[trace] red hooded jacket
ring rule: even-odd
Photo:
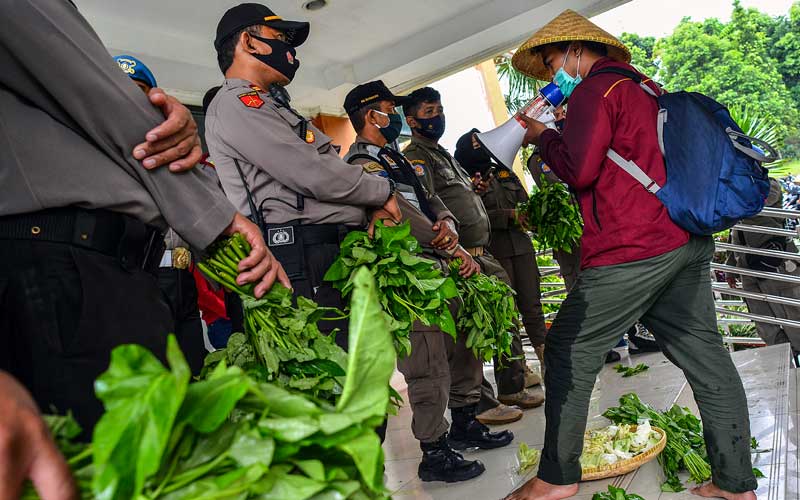
[[[666,180],[665,164],[658,143],[656,125],[658,107],[655,99],[640,88],[638,84],[618,74],[601,74],[588,77],[576,87],[570,99],[568,113],[563,136],[552,130],[545,131],[540,138],[541,158],[554,172],[576,192],[584,221],[584,231],[581,241],[581,268],[599,267],[647,259],[675,250],[688,242],[689,234],[674,223],[662,203],[631,176],[605,156],[609,148],[616,150],[622,157],[635,162],[653,179],[663,186]],[[602,57],[592,68],[591,72],[613,66],[635,71],[630,65]],[[648,80],[647,85],[656,90],[657,86]]]

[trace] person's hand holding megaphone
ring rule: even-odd
[[[522,145],[524,146],[533,145],[539,145],[539,138],[544,131],[548,129],[545,124],[529,117],[523,113],[520,113],[518,118],[525,122],[526,130]]]

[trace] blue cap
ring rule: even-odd
[[[547,100],[553,107],[557,107],[564,103],[565,98],[559,87],[554,83],[550,83],[540,90],[540,94],[544,96]]]
[[[127,55],[120,55],[113,58],[117,63],[124,73],[132,79],[140,81],[146,84],[152,88],[157,87],[156,79],[152,73],[146,65],[135,57]]]

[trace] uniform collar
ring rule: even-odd
[[[355,142],[356,146],[364,149],[368,151],[368,153],[377,156],[384,148],[373,143],[367,140],[360,136],[357,136]]]
[[[411,140],[411,144],[416,144],[425,148],[437,150],[446,152],[446,150],[440,145],[437,142],[419,135],[412,135]]]

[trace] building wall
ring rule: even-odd
[[[348,118],[346,117],[338,117],[324,114],[320,114],[312,119],[312,123],[323,132],[332,138],[332,143],[341,147],[340,156],[344,156],[351,145],[355,142],[356,134]]]

